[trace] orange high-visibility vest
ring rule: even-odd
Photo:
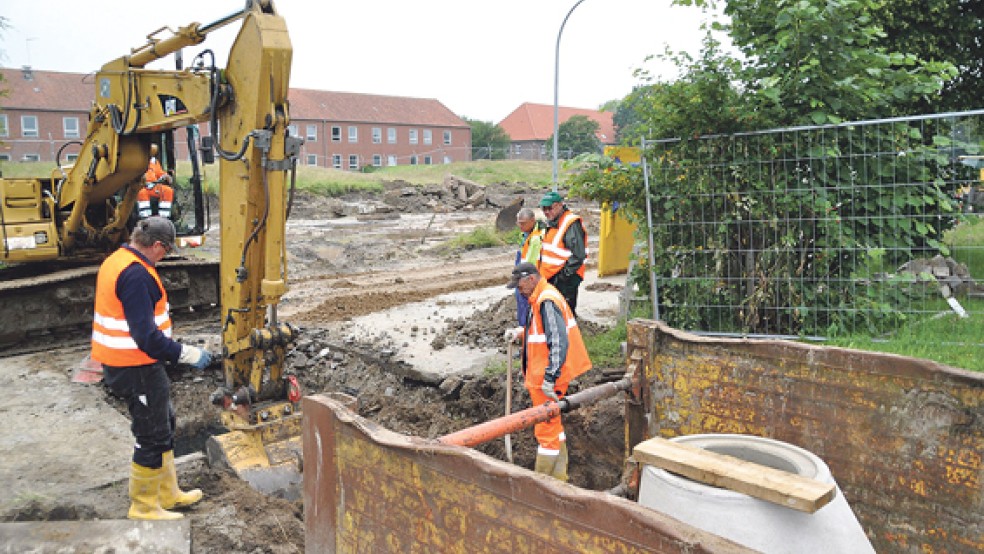
[[[169,315],[168,297],[156,269],[141,258],[126,248],[120,248],[104,261],[98,272],[91,349],[91,358],[106,365],[121,367],[153,364],[156,360],[140,350],[131,336],[122,304],[116,294],[116,286],[120,274],[133,263],[139,263],[144,266],[157,283],[162,295],[154,309],[156,325],[166,336],[170,337],[172,324]]]
[[[576,222],[581,225],[584,233],[585,251],[585,262],[578,268],[577,273],[583,280],[587,258],[587,233],[580,216],[574,214],[567,209],[562,216],[556,228],[552,227],[547,229],[543,239],[541,255],[540,273],[544,278],[549,279],[559,273],[571,255],[571,251],[566,246],[563,241],[565,235],[570,226]]]
[[[591,369],[592,365],[575,319],[567,303],[557,289],[541,277],[530,298],[532,309],[532,315],[527,325],[525,336],[526,363],[525,372],[525,384],[527,388],[539,388],[543,381],[545,370],[549,364],[549,351],[542,322],[541,309],[543,301],[550,300],[560,309],[564,320],[568,341],[568,352],[556,382],[557,386],[565,386],[573,379]]]

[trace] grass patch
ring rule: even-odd
[[[584,334],[583,339],[593,366],[597,368],[603,368],[624,367],[626,362],[622,353],[621,344],[626,341],[627,335],[625,322],[620,322],[614,327],[602,333],[588,336]]]
[[[975,279],[984,279],[984,218],[978,217],[974,217],[962,222],[956,227],[944,233],[944,243],[951,248],[951,256],[954,260],[967,266],[970,273]]]
[[[494,161],[483,160],[437,165],[408,165],[392,167],[374,168],[367,172],[356,172],[309,166],[298,166],[296,188],[317,194],[333,196],[362,191],[372,192],[382,190],[384,181],[402,180],[412,185],[442,183],[445,177],[450,174],[482,184],[513,182],[548,187],[552,181],[552,163],[548,161],[501,160]],[[52,162],[0,162],[0,170],[5,177],[49,177],[55,167]],[[209,193],[217,193],[219,180],[218,163],[202,167],[203,187]],[[187,182],[191,175],[191,162],[177,162],[177,174],[179,185]]]
[[[970,317],[960,319],[955,313],[942,311],[938,315],[915,318],[908,324],[885,337],[851,336],[832,339],[824,344],[870,351],[883,352],[936,361],[948,365],[973,371],[984,372],[984,301],[965,299],[960,301]]]
[[[517,230],[504,233],[499,233],[492,225],[478,227],[467,233],[455,236],[437,246],[436,250],[448,253],[495,247],[511,244],[519,244],[518,237],[522,234]]]

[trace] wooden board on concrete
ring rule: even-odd
[[[662,438],[651,438],[634,447],[633,456],[637,462],[655,466],[699,482],[743,493],[753,497],[807,513],[814,513],[832,500],[835,493],[835,486],[802,476],[688,445],[676,443]]]
[[[76,554],[98,552],[112,552],[116,554],[191,554],[190,518],[171,521],[144,521],[122,520],[20,522],[0,523],[0,552],[56,552],[60,554]]]

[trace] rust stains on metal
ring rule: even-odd
[[[798,445],[819,455],[829,466],[877,551],[917,550],[923,552],[984,552],[984,463],[984,375],[907,357],[779,341],[705,338],[673,330],[657,322],[638,320],[629,323],[629,352],[647,352],[646,359],[635,362],[651,370],[651,395],[641,411],[651,415],[645,435],[667,437],[702,433],[742,433],[766,437]]]
[[[623,499],[600,492],[584,490],[486,456],[474,450],[394,433],[355,415],[336,399],[321,395],[303,399],[304,489],[307,552],[448,552],[452,553],[519,552],[660,553],[667,552],[748,552],[746,548]]]

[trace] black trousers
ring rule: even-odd
[[[579,287],[584,278],[576,274],[569,277],[561,278],[558,274],[548,279],[548,282],[558,289],[558,290],[565,299],[571,309],[576,318],[576,308]]]
[[[156,363],[151,365],[128,367],[104,366],[103,380],[115,394],[126,400],[132,421],[131,430],[135,438],[134,450],[132,459],[135,464],[150,468],[160,468],[162,464],[162,453],[174,449],[174,434],[176,421],[174,409],[170,399],[170,383],[162,363]]]

